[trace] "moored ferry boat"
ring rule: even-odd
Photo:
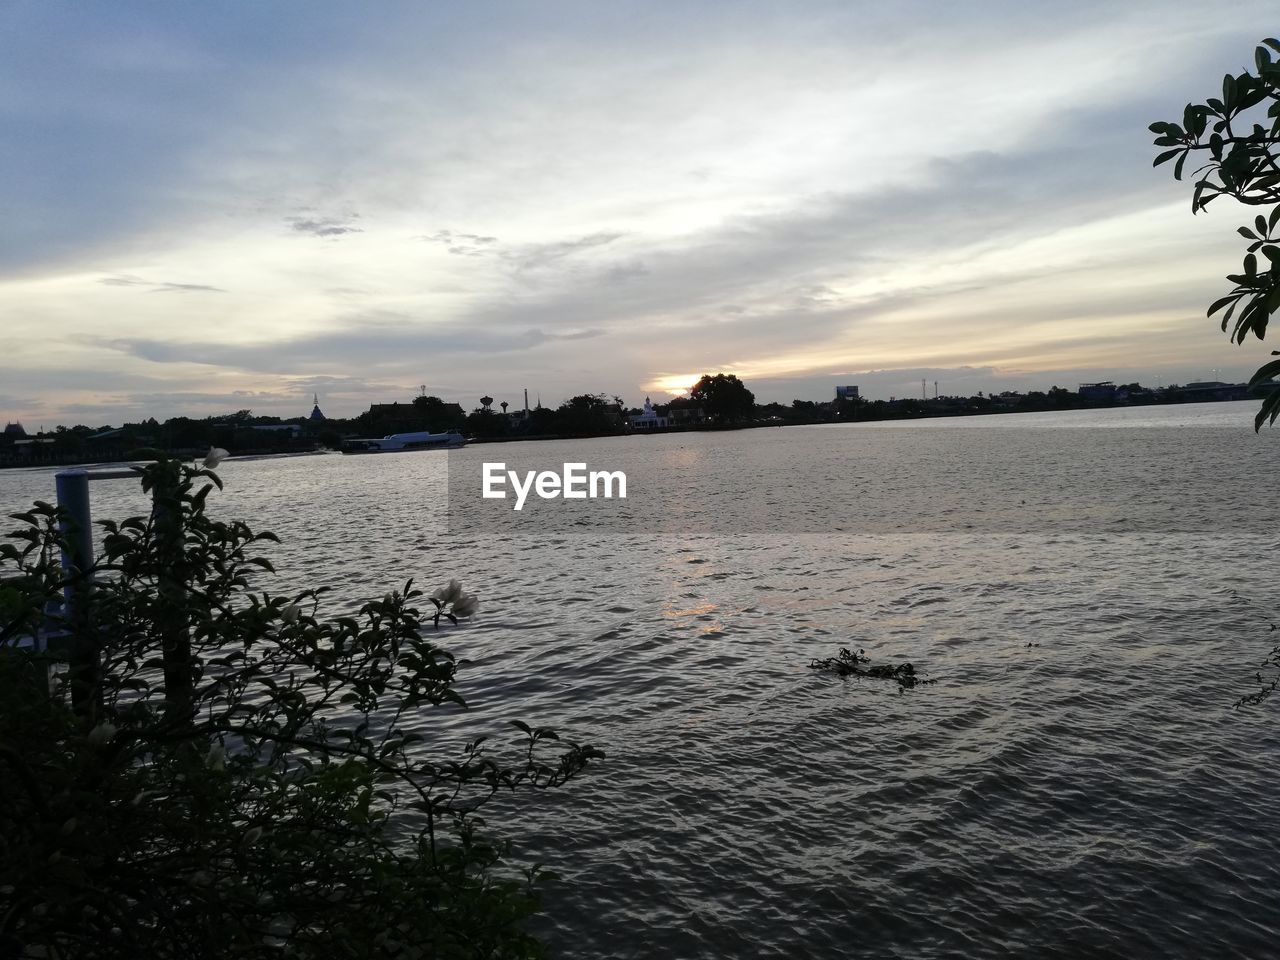
[[[342,453],[349,454],[384,453],[461,447],[471,441],[456,429],[438,433],[427,431],[393,434],[380,438],[354,439],[344,440],[342,447]]]

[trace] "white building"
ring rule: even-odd
[[[629,417],[632,429],[638,431],[664,429],[671,426],[671,422],[668,416],[658,414],[654,409],[649,397],[646,398],[642,413]]]

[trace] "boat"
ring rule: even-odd
[[[455,428],[441,433],[426,431],[394,434],[379,438],[359,438],[343,440],[342,454],[360,454],[402,452],[433,449],[447,449],[461,447],[472,441]]]

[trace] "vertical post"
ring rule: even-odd
[[[82,469],[59,471],[55,476],[57,505],[66,513],[58,526],[63,539],[62,554],[62,567],[67,576],[64,598],[69,612],[76,607],[79,599],[88,586],[87,575],[93,561],[93,552],[88,473]]]
[[[161,637],[166,706],[172,720],[189,723],[194,685],[191,663],[191,644],[186,610],[184,520],[181,498],[181,465],[174,461],[158,467],[153,490],[153,514],[158,562],[156,623]]]
[[[59,528],[62,539],[62,565],[64,576],[64,617],[71,636],[69,674],[73,710],[80,714],[92,717],[98,678],[99,661],[98,638],[94,635],[88,620],[88,597],[92,587],[92,573],[94,554],[91,522],[88,472],[82,469],[59,471],[55,476],[57,504],[65,512]]]

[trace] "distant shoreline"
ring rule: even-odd
[[[1029,414],[1062,413],[1111,409],[1140,409],[1152,407],[1199,406],[1210,403],[1261,402],[1261,397],[1248,397],[1145,400],[1141,402],[1101,403],[1067,407],[1037,407],[1029,409],[970,409],[951,407],[894,410],[891,415],[868,417],[813,416],[790,418],[776,417],[768,420],[723,424],[694,424],[648,430],[631,430],[615,433],[521,435],[472,439],[468,445],[588,439],[607,437],[640,437],[654,435],[720,432],[790,426],[879,424],[909,421]],[[71,468],[146,462],[154,458],[123,455],[113,457],[51,457],[33,461],[7,457],[0,459],[0,469]],[[302,450],[294,448],[266,448],[234,453],[230,459],[247,460],[335,454],[341,452],[324,447]],[[148,451],[187,460],[200,459],[205,451],[184,448],[171,451]]]

